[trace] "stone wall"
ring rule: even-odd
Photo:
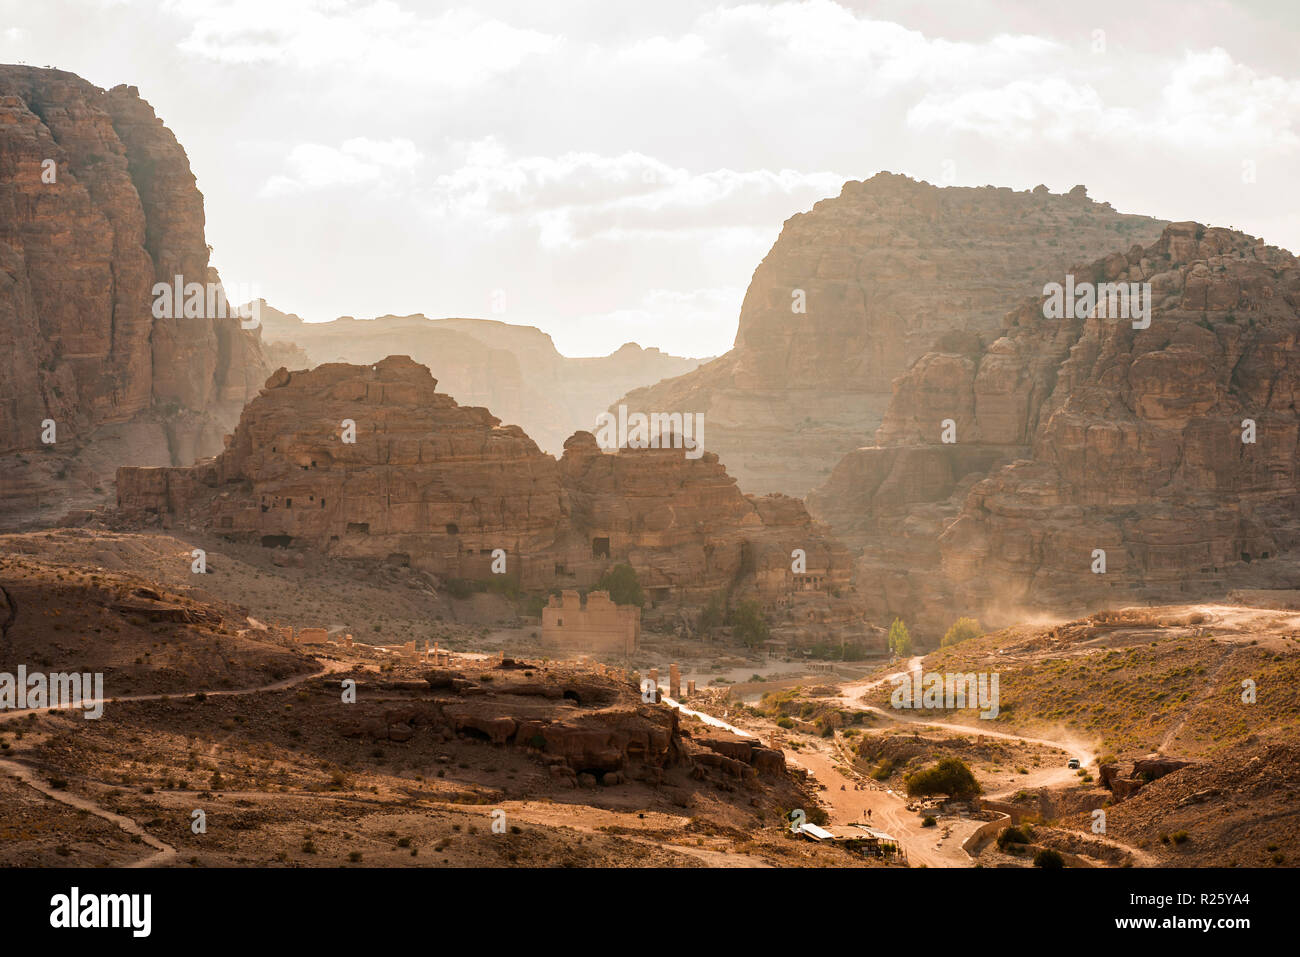
[[[612,601],[607,592],[595,591],[588,594],[585,601],[577,591],[567,590],[560,596],[551,596],[542,611],[542,641],[548,646],[597,654],[631,654],[636,648],[640,633],[641,608],[634,606],[619,606]]]

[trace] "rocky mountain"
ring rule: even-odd
[[[737,598],[753,595],[775,606],[787,603],[795,591],[825,602],[850,585],[851,557],[795,498],[744,496],[713,453],[690,459],[681,448],[629,449],[603,453],[589,431],[571,435],[559,461],[544,453],[517,425],[504,425],[484,408],[462,406],[438,388],[427,368],[402,355],[368,365],[327,364],[308,371],[278,370],[248,406],[225,452],[191,467],[123,468],[118,475],[119,516],[129,522],[210,530],[234,540],[346,558],[386,561],[448,578],[509,582],[526,589],[591,586],[614,563],[631,563],[651,599],[701,604],[720,592]],[[793,550],[805,553],[796,573]],[[497,549],[506,565],[494,569]]]
[[[704,361],[673,356],[629,342],[607,357],[573,358],[562,355],[547,334],[536,328],[492,320],[388,315],[366,320],[345,317],[314,324],[262,304],[263,336],[271,349],[293,346],[301,351],[300,364],[283,362],[289,369],[329,362],[371,364],[391,355],[407,355],[428,366],[445,391],[465,404],[489,407],[506,422],[520,424],[544,451],[559,455],[565,439],[575,431],[594,427],[597,416],[618,396],[636,388],[691,371]]]
[[[1041,186],[1019,193],[1006,188],[940,187],[883,172],[869,180],[847,182],[839,195],[787,220],[778,239],[755,272],[743,302],[734,349],[690,374],[632,392],[619,401],[636,410],[704,412],[708,426],[707,447],[718,454],[746,491],[802,495],[823,482],[843,454],[870,442],[891,397],[891,382],[944,336],[993,337],[1008,303],[1041,287],[1041,276],[1157,236],[1164,223],[1147,217],[1123,214],[1088,198],[1082,186],[1060,196]]]
[[[1290,253],[1243,234],[1188,222],[1169,225],[1156,242],[1071,268],[1079,282],[1150,284],[1150,319],[1118,318],[1109,301],[1056,319],[1046,296],[1027,299],[1005,316],[1003,335],[989,344],[929,352],[901,377],[875,445],[847,454],[824,485],[808,497],[811,511],[862,552],[856,572],[877,615],[909,615],[934,632],[964,613],[996,623],[1038,608],[1066,614],[1092,606],[1210,599],[1234,586],[1294,588],[1300,580],[1296,549],[1300,537],[1300,262]],[[1067,278],[1047,273],[1039,284]]]
[[[183,148],[134,87],[121,86],[105,91],[63,70],[0,66],[0,414],[0,526],[56,517],[72,502],[98,500],[122,463],[182,464],[220,450],[222,437],[268,372],[257,335],[224,311],[207,291],[219,287],[205,240],[203,199]],[[204,291],[197,309],[156,310],[155,282],[174,283],[176,276]]]

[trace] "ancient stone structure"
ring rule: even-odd
[[[5,65],[0,68],[0,276],[0,355],[5,365],[0,372],[0,527],[59,516],[69,503],[96,501],[120,464],[186,464],[220,450],[222,437],[268,372],[257,331],[242,329],[239,319],[204,306],[199,317],[155,319],[153,286],[160,281],[219,285],[205,240],[203,200],[183,149],[134,87],[118,86],[106,92],[65,71]],[[56,424],[54,443],[43,442],[46,421]]]
[[[635,411],[704,412],[707,420],[706,444],[747,492],[802,495],[822,483],[843,454],[869,443],[891,398],[891,381],[946,335],[953,345],[996,338],[1003,313],[1017,297],[1039,292],[1046,276],[1135,243],[1155,241],[1164,223],[1146,217],[1125,215],[1089,199],[1081,186],[1066,195],[995,188],[940,187],[883,172],[866,182],[847,182],[839,195],[787,220],[779,238],[755,272],[743,302],[734,349],[691,373],[630,393],[618,402]]]
[[[559,596],[551,596],[542,611],[542,642],[554,648],[579,650],[594,654],[631,654],[636,648],[641,626],[641,608],[632,605],[620,606],[614,603],[607,592],[595,591],[588,594],[585,601],[577,591],[567,590]]]
[[[1100,604],[1201,600],[1240,585],[1284,587],[1296,580],[1300,521],[1298,438],[1300,434],[1300,264],[1291,254],[1230,230],[1179,222],[1167,227],[1157,242],[1072,268],[1079,281],[1150,283],[1153,299],[1149,329],[1110,315],[1045,319],[1042,296],[1026,300],[1006,316],[1004,335],[983,348],[929,352],[901,377],[875,445],[848,454],[824,486],[808,497],[811,510],[861,551],[857,580],[878,583],[859,592],[881,621],[898,614],[939,634],[958,615],[973,614],[991,625],[1038,607],[1070,615]],[[954,422],[956,442],[944,444],[941,421]]]
[[[123,468],[118,479],[119,516],[124,520],[210,529],[237,541],[408,565],[448,579],[508,582],[526,589],[592,587],[610,567],[623,562],[633,566],[649,600],[703,603],[720,594],[776,605],[798,596],[792,555],[801,552],[799,568],[824,580],[826,593],[851,591],[851,557],[797,500],[782,496],[745,496],[712,453],[691,460],[681,449],[626,449],[604,454],[590,432],[574,433],[559,462],[543,453],[517,426],[504,426],[485,409],[463,407],[438,389],[426,368],[401,355],[367,366],[332,364],[301,372],[277,371],[246,409],[223,454],[188,468]]]

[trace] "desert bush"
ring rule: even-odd
[[[912,797],[926,795],[945,794],[955,798],[967,798],[981,793],[981,788],[969,768],[963,761],[957,758],[945,758],[932,767],[914,773],[906,778],[907,794]]]
[[[605,572],[594,586],[594,590],[608,592],[612,601],[619,605],[633,605],[644,608],[645,597],[635,570],[630,564],[622,563],[614,566]]]
[[[1005,850],[1009,845],[1016,844],[1026,844],[1030,843],[1030,838],[1021,828],[1014,826],[1008,826],[1001,831],[998,835],[996,841],[998,847]]]
[[[973,638],[979,637],[984,633],[978,621],[971,617],[959,617],[950,627],[942,638],[941,646],[949,646]]]

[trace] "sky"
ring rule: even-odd
[[[732,346],[745,287],[787,218],[839,193],[842,184],[888,170],[942,185],[1070,188],[1079,183],[1121,211],[1234,227],[1300,252],[1300,4],[1203,0],[1095,0],[1084,6],[1031,0],[724,2],[601,0],[0,0],[0,61],[69,69],[101,87],[134,84],[184,145],[206,201],[207,237],[224,280],[312,321],[393,313],[492,318],[540,327],[569,355],[603,355],[630,341],[688,356],[718,355]]]

